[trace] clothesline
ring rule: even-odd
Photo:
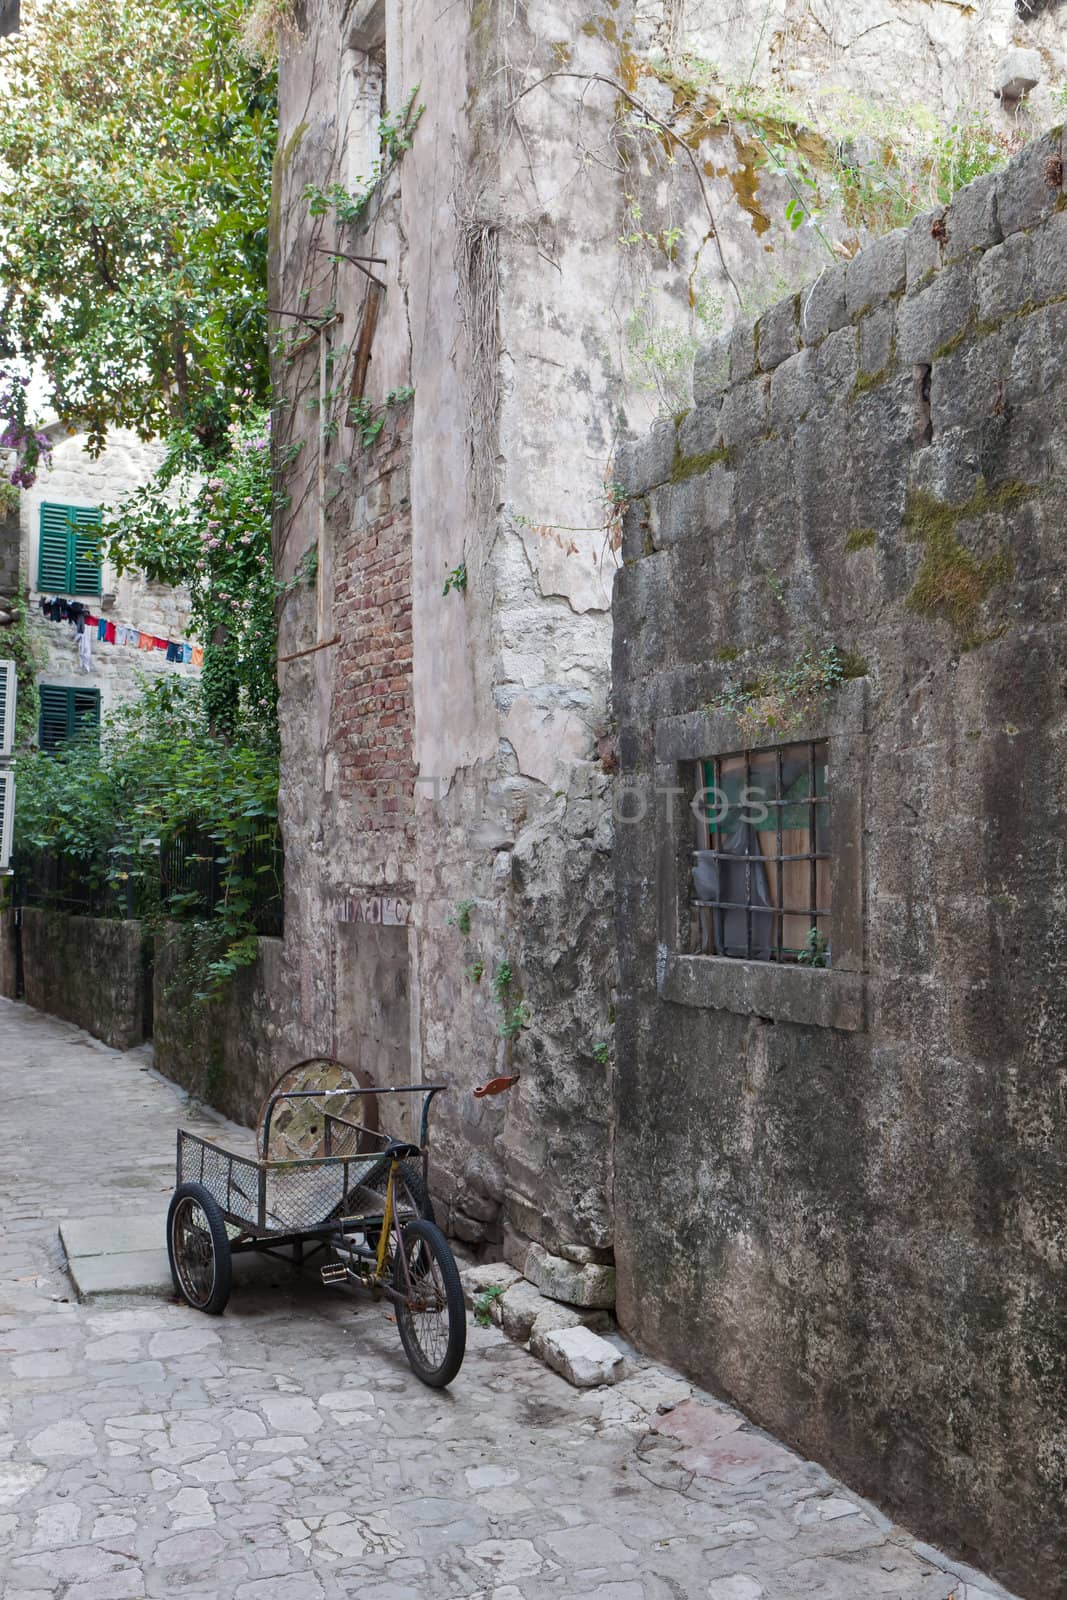
[[[169,640],[132,626],[115,622],[94,614],[81,602],[60,597],[44,597],[40,601],[41,612],[51,622],[67,622],[78,636],[79,660],[86,671],[91,671],[91,641],[94,629],[98,642],[149,650],[165,650],[167,661],[176,664],[190,664],[199,668],[203,662],[203,648],[186,641]]]

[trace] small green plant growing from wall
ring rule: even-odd
[[[814,713],[828,694],[849,676],[862,675],[856,668],[866,666],[845,656],[834,646],[818,648],[811,646],[788,667],[767,669],[752,681],[728,686],[710,705],[711,709],[725,710],[735,717],[744,736],[754,740],[759,736],[786,733],[798,727]]]
[[[797,956],[797,964],[810,966],[814,968],[823,968],[827,967],[828,941],[826,935],[816,928],[810,928],[804,944]]]
[[[470,980],[475,983],[479,983],[484,975],[485,967],[484,961],[477,959],[467,968],[467,975]]]
[[[530,1021],[530,1010],[522,998],[513,994],[513,970],[509,962],[505,960],[497,964],[493,974],[492,985],[501,1014],[500,1035],[511,1042]]]
[[[503,1285],[491,1285],[474,1297],[473,1308],[475,1319],[479,1326],[488,1327],[491,1322],[491,1308],[494,1302],[502,1296],[505,1291]]]
[[[468,584],[468,578],[466,562],[462,561],[458,565],[447,572],[442,593],[446,596],[451,592],[465,594]]]
[[[463,936],[468,936],[471,931],[471,916],[476,904],[474,900],[467,899],[457,902],[447,920],[449,926],[455,927]]]
[[[610,1047],[606,1041],[599,1041],[593,1045],[592,1053],[594,1061],[599,1065],[606,1068],[610,1063]]]
[[[417,84],[398,112],[386,115],[379,122],[378,129],[381,153],[372,165],[366,179],[359,179],[360,187],[352,193],[336,182],[325,189],[310,183],[305,186],[304,195],[311,217],[321,217],[333,212],[338,224],[357,225],[363,220],[374,197],[412,144],[415,132],[425,107],[416,103],[419,89]]]
[[[15,737],[16,748],[27,748],[36,740],[41,702],[36,679],[47,663],[47,651],[32,629],[28,614],[28,593],[23,585],[18,595],[7,603],[14,620],[0,632],[0,656],[14,660],[17,686]]]

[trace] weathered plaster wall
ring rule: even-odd
[[[149,479],[162,458],[162,445],[141,441],[131,430],[113,429],[106,451],[94,461],[84,450],[85,436],[56,429],[51,469],[43,469],[32,489],[21,492],[21,567],[30,591],[30,617],[45,660],[38,678],[46,684],[99,688],[102,713],[138,696],[143,681],[165,673],[197,678],[200,668],[165,662],[165,653],[93,641],[93,672],[88,676],[79,668],[76,635],[68,625],[48,622],[39,613],[38,571],[41,503],[45,501],[76,506],[114,506]],[[103,562],[101,590],[115,599],[101,610],[108,619],[171,640],[190,640],[188,592],[151,582],[138,574],[117,575],[112,562]]]
[[[143,1040],[145,1015],[145,968],[142,927],[139,922],[76,917],[26,906],[21,910],[25,1001],[33,1007],[71,1021],[118,1050],[129,1048]]]
[[[592,1044],[606,1032],[607,992],[592,995],[582,1037],[555,1038],[549,966],[602,973],[609,943],[566,955],[572,932],[587,927],[589,895],[557,902],[548,885],[562,877],[588,889],[598,860],[602,908],[607,860],[588,849],[588,826],[568,869],[549,858],[560,844],[556,791],[569,787],[574,760],[591,764],[596,719],[604,714],[607,591],[601,577],[581,581],[599,609],[599,639],[583,643],[585,607],[541,592],[517,530],[502,525],[495,464],[497,415],[483,413],[478,360],[498,372],[499,215],[484,212],[486,175],[500,184],[490,108],[471,112],[474,86],[495,46],[458,9],[430,21],[430,8],[355,8],[346,21],[326,6],[305,18],[304,42],[282,62],[283,133],[275,239],[276,304],[288,307],[310,285],[313,304],[337,304],[345,320],[330,331],[335,386],[347,395],[367,281],[351,266],[324,270],[315,243],[376,255],[385,284],[364,392],[377,403],[398,384],[415,386],[414,404],[393,411],[381,438],[367,451],[344,425],[327,445],[322,623],[310,588],[293,590],[282,619],[282,656],[339,634],[339,643],[282,666],[283,806],[290,897],[287,924],[308,1046],[363,1050],[378,1037],[378,1073],[394,1077],[406,1045],[405,1075],[449,1078],[455,1089],[438,1116],[437,1171],[454,1226],[470,1238],[502,1235],[501,1200],[525,1172],[546,1174],[522,1220],[541,1237],[553,1212],[566,1233],[572,1210],[596,1213],[589,1248],[609,1243],[604,1204],[604,1071],[592,1063]],[[368,168],[351,149],[364,122],[358,95],[384,78],[393,109],[421,81],[426,109],[414,141],[360,230],[312,230],[299,198],[307,182],[322,186]],[[556,1060],[578,1043],[601,1100],[567,1082],[597,1140],[570,1183],[581,1205],[547,1203],[554,1187],[543,1124]],[[312,348],[276,369],[292,400],[290,430],[309,439],[290,476],[292,507],[278,525],[278,561],[283,574],[317,541],[317,442],[297,409],[317,377],[318,351]],[[404,944],[408,1025],[383,1038],[358,980],[375,962],[380,906],[395,903],[393,945]],[[530,1104],[473,1101],[468,1090],[528,1049],[546,1062],[521,1092]],[[503,1041],[491,975],[506,960],[514,971],[510,1002],[540,1003],[538,1026],[515,1047]],[[336,50],[355,18],[372,56]],[[467,592],[442,593],[446,572],[466,562]],[[532,367],[513,403],[516,422],[534,394]],[[542,1121],[535,1139],[505,1131],[531,1115]],[[458,931],[455,907],[472,901],[470,934]],[[489,454],[489,481],[475,470],[475,455]],[[600,437],[601,473],[611,441]]]
[[[702,57],[739,82],[747,78],[820,99],[836,91],[861,95],[896,118],[903,107],[915,106],[946,122],[976,112],[1002,116],[1005,128],[1020,116],[994,99],[999,66],[1006,52],[1014,48],[1035,49],[1041,58],[1042,80],[1022,115],[1042,127],[1067,74],[1062,10],[1008,0],[845,0],[654,0],[638,5],[639,25],[650,43]]]
[[[639,1342],[719,1388],[927,1535],[967,1552],[1014,1590],[1046,1600],[1061,1596],[1067,1549],[1062,1509],[1067,1443],[1064,1165],[1067,1009],[1062,869],[1067,843],[1063,803],[1067,401],[1067,198],[1058,132],[908,229],[886,238],[702,353],[695,367],[696,408],[625,452],[617,468],[632,497],[615,597],[615,687],[623,778],[649,799],[648,824],[618,828],[616,910],[621,966],[616,1078],[616,1239],[621,1323]],[[735,719],[713,705],[728,687],[794,661],[815,642],[851,654],[853,673],[791,737],[827,736],[835,834],[834,969],[818,971],[692,956],[686,907],[694,759],[744,747]]]

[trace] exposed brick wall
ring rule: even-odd
[[[337,757],[341,796],[365,802],[367,827],[411,832],[414,785],[413,735],[410,460],[411,442],[410,410],[390,416],[378,440],[363,454],[361,476],[348,525],[336,531],[335,631],[340,637],[331,723],[331,745]]]

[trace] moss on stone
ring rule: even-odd
[[[872,528],[852,528],[848,534],[845,544],[845,552],[850,553],[874,546],[876,542],[876,531]]]
[[[713,659],[718,662],[724,664],[728,664],[737,660],[742,653],[740,649],[736,647],[726,646],[720,648],[713,652]]]
[[[849,681],[867,676],[869,672],[869,664],[865,657],[856,652],[851,651],[839,652],[839,662],[842,680]]]
[[[907,601],[908,610],[952,625],[962,649],[972,649],[990,637],[978,629],[978,611],[994,587],[1012,579],[1015,561],[1007,547],[988,557],[978,557],[961,543],[955,530],[961,520],[1001,511],[1034,499],[1041,491],[1019,481],[1010,481],[991,491],[981,479],[970,497],[963,503],[946,502],[923,490],[911,491],[906,504],[904,526],[910,537],[924,542],[924,558]]]
[[[967,339],[974,331],[974,324],[970,322],[953,336],[934,351],[933,360],[942,359],[954,353]]]
[[[721,446],[709,451],[685,456],[677,446],[669,479],[669,483],[676,484],[702,474],[717,464],[728,464],[731,458],[730,447]]]
[[[280,149],[280,170],[286,171],[299,148],[307,131],[308,123],[305,119],[297,124]]]
[[[882,384],[889,375],[889,365],[875,372],[859,372],[850,390],[849,399],[850,403]]]

